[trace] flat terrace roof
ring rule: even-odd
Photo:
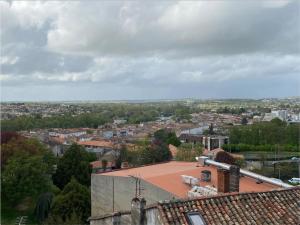
[[[169,162],[152,165],[126,169],[104,173],[97,175],[102,176],[111,176],[122,177],[137,176],[144,180],[181,198],[187,198],[187,193],[191,188],[188,184],[183,183],[181,175],[185,175],[192,176],[197,178],[201,178],[201,171],[205,170],[209,170],[211,173],[211,181],[209,182],[200,181],[200,186],[205,186],[209,185],[212,186],[217,187],[217,167],[211,165],[209,166],[199,166],[197,162],[187,162],[171,161]],[[255,179],[248,177],[240,177],[240,192],[258,192],[278,189],[281,187],[267,183],[263,183],[257,184]]]

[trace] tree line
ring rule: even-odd
[[[299,151],[300,124],[289,124],[276,118],[269,122],[265,122],[255,123],[250,125],[240,126],[235,126],[230,128],[229,132],[230,144],[222,146],[226,150],[231,150],[232,152],[247,151],[271,151],[279,147],[284,151]]]
[[[191,108],[178,103],[168,104],[164,105],[160,104],[156,105],[147,104],[109,104],[101,107],[96,105],[94,110],[91,108],[88,113],[76,114],[69,112],[64,115],[54,115],[50,117],[43,117],[39,114],[35,114],[28,116],[23,116],[1,121],[1,131],[12,131],[29,130],[39,128],[43,129],[46,128],[76,128],[81,127],[96,128],[100,125],[113,122],[113,119],[122,118],[126,120],[130,124],[137,124],[142,122],[155,121],[160,116],[173,116],[175,120],[190,119],[191,118],[190,113],[195,112],[196,109]]]

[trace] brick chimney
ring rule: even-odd
[[[217,171],[217,191],[221,193],[225,193],[229,192],[230,176],[230,172],[228,170],[220,168],[218,168]]]
[[[146,201],[144,198],[136,197],[132,199],[131,206],[131,225],[143,225],[145,222],[145,211]]]
[[[230,192],[239,192],[239,186],[240,174],[240,170],[239,166],[233,165],[231,165],[229,170],[230,174],[230,189],[229,187]]]

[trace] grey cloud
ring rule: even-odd
[[[93,63],[86,70],[80,71],[63,71],[59,73],[41,72],[32,73],[29,77],[32,82],[48,82],[52,83],[69,82],[80,82],[107,84],[121,84],[131,86],[137,85],[140,86],[163,86],[171,84],[177,85],[198,83],[199,84],[219,82],[248,79],[250,78],[259,81],[261,79],[272,79],[275,77],[297,80],[296,75],[300,73],[299,56],[289,55],[283,57],[258,54],[251,55],[213,56],[202,58],[186,59],[182,60],[178,59],[167,59],[159,57],[154,57],[135,59],[126,57],[112,58],[96,58]],[[24,74],[20,74],[20,80],[26,79]]]
[[[280,7],[265,7],[259,2],[244,2],[240,3],[235,1],[219,2],[192,2],[180,2],[172,4],[167,4],[160,7],[153,3],[145,6],[141,3],[133,2],[130,8],[124,4],[117,2],[113,4],[106,2],[95,2],[88,6],[79,4],[59,17],[54,27],[48,33],[48,46],[54,51],[80,54],[117,55],[155,54],[181,56],[203,56],[209,54],[237,54],[249,52],[270,52],[293,53],[300,52],[296,41],[300,38],[299,29],[294,29],[299,26],[299,2],[295,1]],[[80,18],[80,23],[75,26],[73,22],[77,20],[79,11],[90,16]]]
[[[27,44],[10,44],[3,47],[2,52],[3,56],[12,57],[17,56],[18,58],[17,62],[13,64],[2,64],[2,73],[7,74],[14,74],[16,75],[21,74],[25,75],[39,72],[40,73],[50,73],[73,72],[82,72],[88,69],[92,62],[90,57],[82,56],[66,56],[66,55],[49,52],[43,47],[38,46],[34,46],[31,44]]]
[[[39,98],[72,99],[92,99],[97,97],[102,99],[139,98],[221,97],[249,97],[273,95],[293,95],[299,93],[300,58],[299,53],[300,24],[299,11],[300,3],[296,1],[249,1],[240,3],[236,1],[188,1],[138,2],[100,1],[37,2],[31,3],[17,1],[9,5],[0,1],[1,14],[1,70],[0,79],[4,98],[11,99],[21,98],[24,91],[24,98],[33,98],[39,92]]]

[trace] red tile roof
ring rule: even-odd
[[[272,224],[276,225],[289,224],[293,225],[300,224],[299,210],[300,188],[299,187],[289,189],[256,193],[242,193],[226,194],[210,197],[205,197],[189,200],[159,203],[158,207],[161,219],[164,225],[187,225],[189,224],[186,217],[186,213],[193,212],[197,212],[200,214],[207,225],[238,224],[244,225],[248,224],[255,225],[267,225]]]
[[[85,146],[101,147],[106,147],[111,148],[113,147],[113,143],[108,141],[82,141],[77,143],[80,145]]]
[[[201,175],[201,171],[206,170],[211,171],[211,182],[200,182],[200,186],[204,186],[209,185],[217,187],[217,168],[213,166],[207,166],[203,167],[197,166],[197,162],[188,162],[170,161],[172,162],[163,163],[135,168],[125,169],[117,171],[105,173],[100,175],[110,176],[114,176],[127,177],[131,175],[134,176],[138,173],[140,178],[175,195],[176,196],[182,198],[187,198],[187,193],[191,188],[190,186],[182,182],[182,178],[181,175],[187,175],[195,177],[199,179]],[[240,192],[258,191],[266,191],[275,189],[280,187],[266,183],[257,184],[255,179],[248,177],[240,177]]]
[[[65,139],[64,138],[56,137],[50,137],[49,140],[55,143],[60,144],[64,144],[65,143]]]
[[[96,161],[90,162],[90,165],[93,166],[91,167],[95,169],[98,168],[102,168],[103,167],[102,162],[103,161],[98,161],[100,160]],[[106,167],[110,167],[115,166],[115,162],[107,161],[107,163]]]

